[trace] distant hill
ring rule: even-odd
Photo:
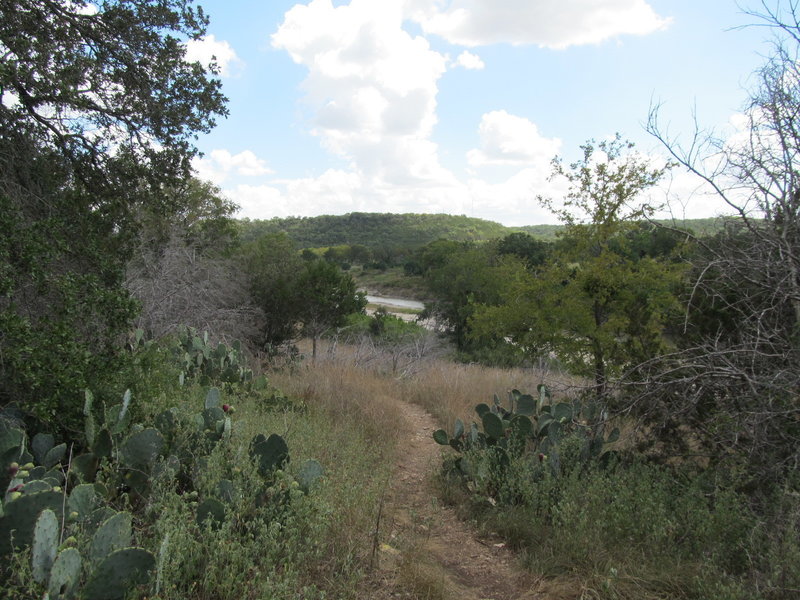
[[[286,232],[300,248],[314,248],[351,244],[359,244],[373,248],[384,247],[396,248],[401,247],[414,248],[442,238],[459,241],[479,241],[499,238],[522,229],[506,227],[498,223],[470,217],[438,214],[349,213],[345,215],[333,216],[275,218],[268,220],[240,220],[242,241],[249,241],[270,233]]]
[[[446,239],[458,241],[481,241],[500,238],[514,232],[524,232],[544,240],[554,240],[563,226],[557,225],[533,225],[518,227],[507,227],[495,222],[470,217],[441,214],[425,214],[357,213],[333,216],[275,218],[268,220],[252,220],[246,219],[239,221],[242,241],[251,241],[269,233],[285,232],[293,239],[299,248],[315,248],[359,244],[372,248],[415,248],[439,239]],[[707,235],[721,228],[721,219],[695,219],[673,223],[661,222],[672,226],[691,229],[696,234]]]

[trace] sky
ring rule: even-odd
[[[609,139],[617,133],[636,144],[636,151],[659,164],[665,155],[664,147],[643,129],[651,108],[659,105],[659,120],[678,141],[688,142],[697,123],[724,136],[733,131],[754,76],[769,51],[769,30],[742,26],[755,22],[732,0],[312,0],[300,3],[278,0],[200,0],[211,21],[206,38],[189,44],[187,56],[205,63],[214,55],[231,114],[196,142],[203,155],[194,164],[199,177],[215,182],[240,208],[238,216],[254,219],[358,212],[441,213],[472,216],[515,226],[558,222],[536,199],[540,195],[558,200],[565,193],[565,182],[550,178],[554,155],[569,163],[579,158],[584,142]],[[698,191],[698,181],[675,169],[651,195],[653,202],[668,201],[673,216],[689,218],[714,216],[724,211],[720,200]]]

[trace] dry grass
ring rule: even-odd
[[[535,394],[538,385],[543,383],[548,386],[556,397],[568,394],[580,384],[578,380],[561,373],[539,369],[500,369],[471,364],[459,364],[444,360],[435,360],[416,376],[403,382],[402,387],[404,399],[425,407],[441,425],[451,431],[456,417],[468,422],[475,419],[474,407],[481,402],[490,403],[495,393],[507,404],[508,392],[513,389]]]
[[[397,396],[396,381],[377,372],[360,367],[354,359],[351,348],[340,344],[334,353],[329,353],[325,341],[319,343],[319,354],[316,365],[305,364],[293,372],[278,372],[270,375],[271,382],[288,395],[302,399],[311,407],[328,415],[334,422],[352,424],[356,423],[365,436],[381,453],[392,452],[397,442],[405,437],[408,432],[400,410],[395,400]]]

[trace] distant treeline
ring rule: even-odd
[[[252,220],[246,219],[239,221],[241,239],[245,242],[256,240],[265,235],[284,232],[292,239],[299,249],[308,248],[319,248],[343,245],[363,245],[373,249],[402,248],[409,249],[418,248],[438,239],[458,241],[482,241],[501,238],[516,232],[524,232],[542,240],[554,240],[562,225],[533,225],[518,227],[507,227],[495,222],[460,215],[431,214],[355,213],[342,215],[326,215],[314,217],[299,217],[275,218],[268,220]],[[689,229],[701,235],[711,233],[719,229],[721,222],[718,218],[684,220],[675,225],[683,229]]]

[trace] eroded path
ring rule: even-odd
[[[431,474],[438,468],[441,448],[431,438],[436,426],[434,420],[423,408],[401,401],[401,411],[410,424],[411,437],[396,466],[395,476],[389,486],[380,531],[381,547],[376,553],[377,568],[366,597],[375,600],[398,598],[479,600],[503,600],[544,599],[535,590],[536,582],[514,566],[514,557],[498,539],[479,538],[469,525],[459,520],[452,508],[440,505],[430,485]]]

